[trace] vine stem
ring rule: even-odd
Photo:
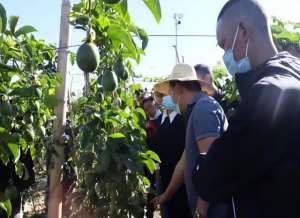
[[[84,71],[85,85],[85,93],[87,97],[90,91],[90,83],[89,79],[90,81],[89,77],[89,73],[85,72]]]
[[[89,14],[89,24],[87,36],[87,40],[90,41],[91,41],[91,30],[92,26],[91,21],[91,14],[92,0],[89,0],[88,12]]]
[[[89,17],[91,17],[91,8],[92,0],[89,0],[89,9],[88,7],[89,13]]]

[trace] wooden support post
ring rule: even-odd
[[[62,216],[63,191],[62,182],[62,168],[64,160],[64,148],[63,141],[64,127],[66,123],[67,104],[68,92],[69,81],[68,80],[69,73],[68,72],[68,58],[69,34],[69,24],[68,17],[71,8],[71,4],[69,0],[62,0],[60,31],[59,47],[64,49],[59,49],[58,54],[58,71],[62,77],[62,82],[61,86],[57,88],[56,92],[56,96],[59,101],[59,105],[55,109],[56,121],[55,119],[54,126],[55,130],[54,135],[54,139],[53,148],[56,152],[57,155],[51,153],[51,165],[49,171],[50,180],[49,189],[48,214],[48,218],[61,218]]]

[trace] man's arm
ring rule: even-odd
[[[185,151],[184,151],[174,170],[171,180],[167,188],[164,193],[157,197],[153,199],[152,203],[156,206],[159,204],[162,204],[169,200],[176,192],[184,182],[184,170],[186,162],[186,158]]]
[[[213,142],[218,138],[216,137],[209,137],[205,138],[197,142],[198,149],[200,154],[206,154],[208,151]]]
[[[197,142],[197,144],[200,155],[206,155],[206,154],[208,151],[213,142],[218,138],[216,137],[207,137],[209,138],[205,138]],[[208,202],[203,200],[202,198],[198,197],[198,198],[196,206],[196,212],[203,217],[206,217],[208,212],[209,204]]]

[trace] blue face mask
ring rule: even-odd
[[[245,57],[238,61],[235,60],[234,56],[233,51],[238,33],[239,29],[239,26],[238,26],[236,31],[232,47],[231,49],[226,50],[224,55],[223,58],[224,63],[229,73],[234,77],[236,73],[243,73],[247,72],[251,70],[251,66],[250,61],[247,55],[248,55],[248,53],[249,39],[246,46],[246,52]]]
[[[175,112],[176,108],[176,105],[173,101],[171,97],[172,96],[164,96],[162,99],[162,104],[165,108],[169,110],[174,110]]]

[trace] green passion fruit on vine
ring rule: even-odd
[[[76,58],[77,64],[81,70],[88,73],[96,70],[98,66],[100,61],[100,57],[98,48],[95,44],[91,42],[87,42],[80,46],[77,52]]]
[[[103,1],[107,4],[116,4],[121,2],[123,0],[105,0]]]
[[[105,92],[111,92],[115,90],[118,86],[118,82],[116,74],[113,71],[109,70],[104,70],[101,81],[101,85],[102,85]]]
[[[119,78],[123,80],[127,80],[129,76],[128,73],[124,67],[124,66],[121,59],[117,59],[116,63],[114,64],[113,69],[116,74],[118,77]]]
[[[11,104],[7,102],[5,102],[1,104],[0,102],[0,113],[4,116],[8,116],[12,115],[13,111],[13,108]]]
[[[5,196],[6,197],[12,200],[14,200],[18,198],[19,194],[18,190],[17,189],[14,185],[10,185],[6,187],[5,190],[4,194]]]

